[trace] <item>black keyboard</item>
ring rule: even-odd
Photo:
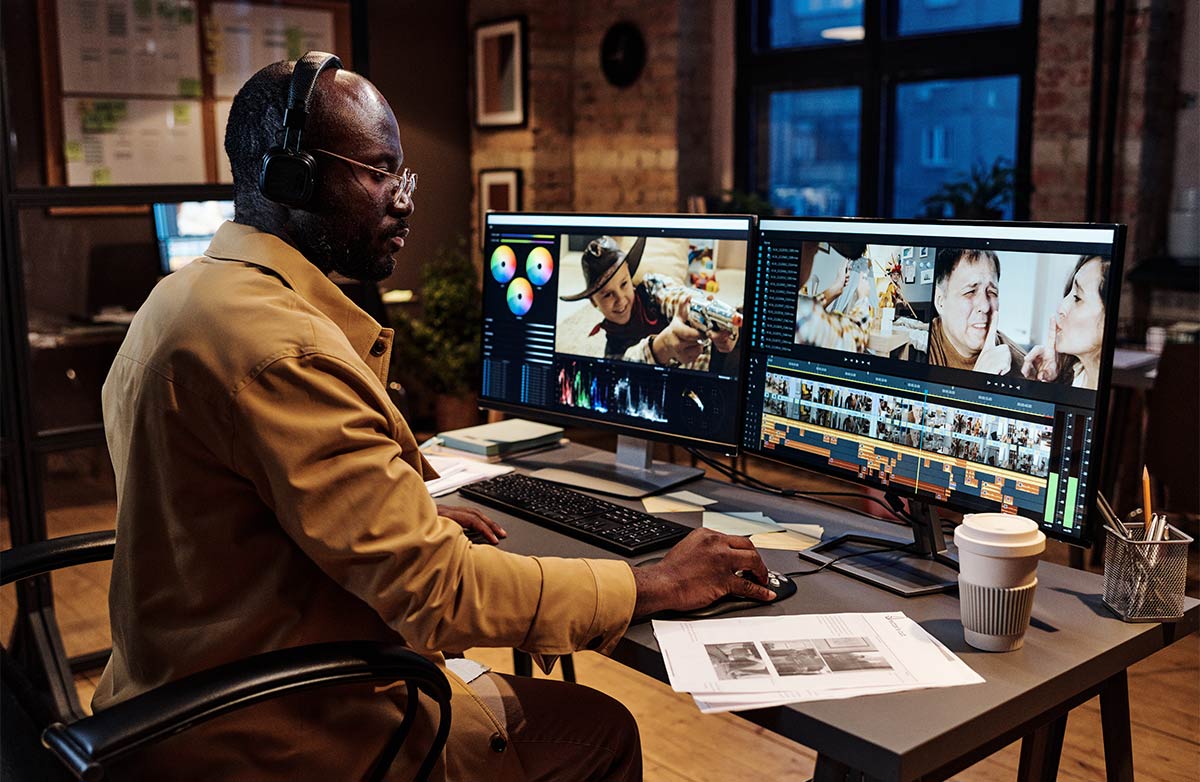
[[[626,556],[635,556],[671,546],[691,531],[689,527],[655,517],[646,513],[599,499],[552,482],[516,473],[509,473],[459,488],[459,493],[466,498],[497,508],[584,541]]]

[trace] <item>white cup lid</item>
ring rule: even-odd
[[[954,537],[956,545],[988,556],[1015,557],[1038,555],[1044,550],[1046,537],[1034,521],[1018,515],[998,513],[965,514],[962,524],[955,529]]]

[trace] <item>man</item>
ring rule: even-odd
[[[712,346],[722,355],[732,352],[738,340],[738,329],[721,330],[705,335],[687,323],[687,308],[694,295],[707,295],[658,274],[647,274],[640,283],[633,283],[646,243],[646,237],[638,238],[628,253],[623,252],[612,237],[602,236],[590,242],[580,257],[586,285],[582,291],[559,297],[564,301],[576,301],[587,297],[605,318],[590,331],[590,336],[606,331],[605,358],[707,371],[712,361]]]
[[[938,252],[935,264],[934,306],[937,313],[930,325],[928,342],[929,364],[997,375],[1020,377],[1025,352],[998,330],[1000,261],[994,252],[987,250],[957,249],[942,248]]]
[[[658,564],[634,570],[622,561],[528,558],[468,542],[459,525],[503,532],[478,513],[437,509],[422,481],[434,475],[384,388],[392,336],[339,292],[327,273],[376,282],[391,273],[409,230],[415,180],[406,170],[395,117],[381,93],[357,74],[331,68],[319,76],[301,141],[317,162],[313,196],[303,207],[287,207],[263,197],[257,182],[264,152],[277,143],[293,66],[279,62],[252,76],[233,101],[225,143],[234,174],[235,221],[221,226],[205,256],[163,280],[139,310],[102,392],[106,433],[117,478],[118,530],[110,596],[114,649],[92,703],[99,710],[179,677],[270,650],[348,638],[404,643],[434,659],[481,644],[554,655],[585,648],[610,652],[632,618],[671,608],[687,610],[732,592],[770,600],[770,591],[735,574],[741,570],[765,581],[765,568],[749,542],[701,530],[685,539]],[[641,762],[636,726],[622,705],[583,686],[487,674],[467,684],[451,673],[453,725],[438,775],[450,779],[639,779]],[[360,778],[400,723],[406,693],[359,686],[275,700],[195,728],[131,760],[128,778],[187,780],[327,780]],[[388,778],[410,779],[434,729],[433,709],[426,704]]]

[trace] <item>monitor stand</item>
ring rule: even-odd
[[[801,552],[800,557],[821,564],[848,555],[854,555],[829,564],[830,568],[905,597],[941,593],[954,589],[958,582],[958,562],[948,555],[945,539],[940,520],[929,504],[909,498],[908,509],[915,522],[912,527],[914,542],[857,534],[844,534]],[[878,550],[882,547],[893,547],[899,544],[901,548],[890,550]]]
[[[639,498],[687,482],[703,475],[704,471],[698,468],[653,461],[652,442],[638,438],[619,436],[615,455],[603,452],[572,460],[559,467],[548,467],[532,472],[531,476],[568,485],[574,488],[628,498]]]

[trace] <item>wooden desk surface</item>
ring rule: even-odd
[[[963,639],[957,596],[941,595],[905,599],[831,571],[797,579],[798,593],[786,601],[755,611],[762,614],[904,611],[987,680],[984,684],[795,705],[744,712],[739,715],[881,780],[911,780],[951,766],[970,751],[1002,742],[996,749],[1026,734],[1048,714],[1154,652],[1197,629],[1200,602],[1187,598],[1185,619],[1176,624],[1128,624],[1119,620],[1102,604],[1102,579],[1096,575],[1042,562],[1032,621],[1023,649],[1003,655],[972,650]],[[827,536],[854,530],[904,539],[908,531],[812,501],[781,498],[706,479],[688,484],[686,488],[719,501],[712,510],[762,510],[778,520],[823,524]],[[566,536],[489,509],[510,532],[502,547],[515,553],[555,556],[621,557]],[[632,625],[613,658],[665,682],[666,671],[649,622]],[[578,445],[559,451],[536,455],[514,463],[525,470],[557,464],[587,451]],[[811,567],[791,552],[763,551],[763,559],[770,568],[789,573]],[[674,514],[668,518],[699,527],[699,514]],[[618,501],[629,506],[641,506],[637,501]]]

